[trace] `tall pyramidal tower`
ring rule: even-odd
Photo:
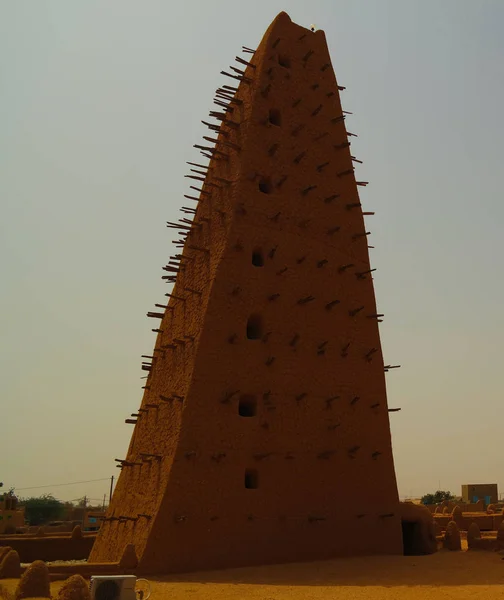
[[[401,520],[392,451],[384,370],[366,231],[356,177],[344,112],[324,33],[301,28],[282,12],[271,24],[256,51],[248,50],[226,74],[229,80],[217,92],[215,122],[199,148],[208,160],[191,164],[185,216],[176,224],[178,252],[166,266],[164,278],[175,284],[166,304],[149,314],[156,322],[157,340],[143,367],[148,374],[141,407],[129,422],[135,427],[108,513],[93,548],[89,562],[118,561],[128,543],[134,543],[141,573],[162,573],[324,558],[345,555],[402,553]]]

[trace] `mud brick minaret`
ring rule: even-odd
[[[164,268],[164,278],[175,287],[149,316],[155,321],[156,343],[142,367],[147,374],[141,407],[126,422],[135,425],[126,459],[117,461],[121,471],[109,511],[92,551],[90,562],[119,560],[127,544],[134,543],[141,573],[161,573],[326,558],[344,555],[402,553],[401,520],[392,451],[383,361],[365,224],[358,191],[366,183],[357,180],[343,107],[323,32],[301,28],[283,12],[273,21],[256,51],[244,47],[244,57],[222,74],[227,81],[217,92],[207,135],[197,147],[207,160],[191,162],[183,217],[174,224],[176,252]]]

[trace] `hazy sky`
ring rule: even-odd
[[[192,147],[204,133],[200,122],[212,108],[213,91],[224,81],[219,72],[231,63],[244,44],[255,48],[274,15],[285,9],[296,23],[325,29],[338,81],[347,88],[342,97],[344,109],[353,112],[348,129],[359,134],[351,148],[364,163],[356,173],[371,184],[360,193],[365,210],[377,212],[369,220],[378,309],[386,314],[381,329],[385,360],[403,367],[387,374],[389,405],[403,410],[390,416],[400,495],[420,495],[440,487],[458,493],[463,482],[497,482],[504,493],[502,438],[504,410],[502,387],[504,336],[503,228],[504,126],[504,2],[500,0],[211,0],[0,0],[0,480],[23,495],[51,492],[63,499],[104,497],[109,482],[26,490],[30,487],[105,478],[118,474],[113,459],[125,455],[132,429],[123,422],[139,405],[142,394],[141,354],[150,354],[155,339],[146,312],[165,297],[161,268],[173,248],[165,221],[177,219],[185,190],[185,161],[200,157]]]

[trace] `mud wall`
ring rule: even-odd
[[[449,501],[445,501],[438,504],[428,505],[424,505],[433,513],[443,513],[445,507],[447,507],[450,512],[457,506],[464,512],[485,512],[485,506],[483,502],[475,503],[469,503]]]
[[[401,522],[392,453],[384,373],[365,224],[351,154],[339,94],[323,31],[313,33],[296,25],[283,12],[274,22],[247,66],[215,136],[219,141],[201,178],[204,182],[192,226],[181,225],[180,235],[187,235],[182,254],[165,272],[176,274],[176,284],[160,321],[156,346],[144,368],[149,373],[130,446],[107,517],[89,560],[117,561],[127,543],[135,543],[142,571],[159,573],[348,555],[402,552]]]
[[[31,538],[18,536],[14,537],[6,537],[0,539],[0,546],[9,546],[19,554],[21,562],[28,563],[37,560],[49,561],[64,560],[83,560],[89,557],[96,536],[89,535],[79,539],[74,539],[58,537]]]
[[[498,529],[503,520],[503,516],[500,514],[488,515],[484,513],[462,513],[461,517],[454,519],[452,514],[443,515],[433,514],[434,521],[440,525],[444,530],[450,521],[455,520],[460,529],[464,531],[468,530],[471,523],[476,523],[481,531],[492,531]]]

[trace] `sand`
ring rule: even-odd
[[[377,557],[344,559],[321,562],[246,568],[175,576],[151,577],[152,591],[152,600],[206,600],[214,598],[221,600],[241,600],[245,598],[253,600],[331,600],[335,597],[339,600],[417,600],[442,600],[453,599],[490,600],[504,598],[504,560],[501,554],[486,552],[456,552],[442,551],[433,555],[421,557]],[[15,591],[17,580],[6,580],[1,583],[10,591]],[[52,596],[56,596],[63,582],[54,582],[51,587]]]

